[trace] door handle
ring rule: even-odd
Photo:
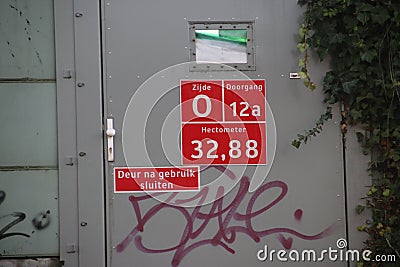
[[[108,118],[107,121],[107,127],[106,131],[107,141],[107,161],[109,162],[113,162],[114,160],[114,153],[115,155],[114,146],[114,137],[116,133],[116,131],[113,126],[113,120],[112,118]]]

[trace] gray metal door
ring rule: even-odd
[[[291,142],[298,132],[312,128],[323,108],[321,92],[311,93],[304,89],[300,80],[290,79],[289,73],[297,71],[296,33],[302,11],[293,0],[268,1],[262,0],[238,1],[218,0],[190,1],[142,1],[108,0],[103,5],[104,105],[106,180],[107,259],[109,266],[276,266],[281,264],[276,256],[262,260],[266,251],[314,249],[318,252],[330,248],[338,249],[336,241],[345,237],[344,189],[341,136],[338,126],[340,119],[338,110],[334,110],[334,117],[325,127],[324,132],[299,150],[292,147]],[[185,147],[181,121],[180,96],[182,81],[224,81],[246,79],[265,81],[266,107],[266,165],[222,165],[201,166],[200,184],[207,184],[207,192],[193,193],[116,193],[115,181],[122,178],[114,176],[115,167],[165,167],[181,163],[181,150]],[[217,48],[222,59],[214,57],[211,61],[229,63],[223,67],[218,64],[199,64],[201,60],[207,61],[210,51],[202,52],[200,34],[196,29],[217,31],[223,29],[246,31],[245,47],[233,55],[225,48]],[[289,260],[283,264],[302,266],[321,266],[320,262],[298,262]],[[325,257],[324,266],[345,266],[345,261],[330,261]],[[318,81],[325,69],[315,69],[310,65]],[[211,183],[217,180],[228,183],[227,187]],[[211,37],[205,40],[207,50],[213,45],[206,44]],[[207,112],[196,110],[201,114]]]

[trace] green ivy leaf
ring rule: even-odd
[[[358,6],[358,11],[369,12],[373,10],[374,10],[375,6],[374,6],[370,4],[366,3],[366,1],[360,1],[359,5]]]
[[[304,72],[299,72],[299,77],[302,79],[306,79],[307,78],[307,74]]]
[[[301,39],[303,39],[305,37],[306,31],[307,33],[306,26],[303,24],[302,24],[298,31],[299,37]]]
[[[383,25],[390,17],[389,13],[387,10],[387,9],[381,7],[379,8],[376,7],[373,11],[375,11],[371,14],[371,18],[373,22],[377,22],[378,24]]]
[[[385,189],[382,194],[384,197],[388,197],[390,194],[390,189]]]
[[[392,156],[391,154],[393,160],[396,162],[400,161],[400,154],[395,152],[392,152]]]
[[[291,146],[293,146],[298,149],[299,149],[299,148],[301,144],[301,142],[297,140],[293,140],[291,144],[293,145]]]
[[[304,54],[306,50],[306,48],[303,43],[299,43],[297,46],[297,47],[300,52],[300,53]]]
[[[369,20],[369,14],[366,12],[360,12],[359,14],[358,12],[357,19],[357,20],[361,22],[362,24],[366,24]]]
[[[356,132],[357,141],[360,143],[364,143],[365,139],[364,134],[360,132]]]
[[[365,206],[363,205],[357,205],[356,209],[356,213],[359,215],[360,214],[365,210]]]
[[[355,31],[354,30],[358,23],[358,20],[353,16],[346,16],[343,18],[344,26],[345,26],[347,30],[351,31]]]
[[[331,8],[326,8],[328,9],[324,9],[323,14],[323,16],[332,18],[333,17],[337,15],[338,11],[337,9]]]
[[[367,226],[368,225],[363,224],[365,225],[358,226],[357,229],[358,231],[363,232],[366,230]]]
[[[362,58],[360,59],[369,63],[371,63],[374,58],[377,57],[377,51],[375,50],[368,50],[366,51],[361,53],[360,57]]]
[[[345,82],[341,85],[343,85],[343,90],[348,94],[350,94],[353,88],[354,87],[356,86],[359,80],[357,79],[353,80],[350,81],[346,82]]]
[[[342,43],[344,39],[344,35],[342,33],[338,33],[334,35],[329,38],[329,43],[332,44],[338,44]]]

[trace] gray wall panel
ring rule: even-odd
[[[2,37],[0,43],[0,78],[22,78],[27,77],[39,79],[55,79],[55,62],[54,29],[53,0],[27,1],[0,1],[0,34]]]
[[[356,210],[357,206],[360,205],[366,206],[366,202],[365,198],[371,184],[371,177],[367,171],[368,167],[368,163],[370,160],[370,155],[363,155],[361,145],[357,140],[356,133],[358,131],[363,131],[358,127],[348,127],[348,131],[346,135],[346,165],[347,183],[348,205],[349,238],[351,248],[356,248],[360,249],[366,246],[362,243],[369,237],[365,232],[359,232],[356,227],[359,226],[364,225],[367,221],[371,219],[371,213],[366,209],[362,214],[358,214]]]
[[[0,158],[0,166],[51,166],[56,169],[57,163],[57,144],[56,93],[55,84],[51,83],[2,83],[0,87],[1,98],[0,103],[2,110],[0,114],[0,123],[4,126],[2,130],[2,137],[0,140],[0,149],[3,154]]]
[[[13,221],[23,219],[7,230],[4,234],[15,234],[8,237],[2,236],[0,240],[0,254],[3,256],[19,257],[24,256],[58,256],[59,252],[58,209],[58,184],[57,180],[58,172],[55,170],[41,171],[0,171],[0,178],[1,184],[0,191],[4,199],[0,205],[1,210],[0,225],[1,229]]]

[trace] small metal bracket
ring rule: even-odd
[[[292,72],[289,74],[289,78],[292,79],[301,79],[300,75],[298,75],[300,74],[296,72]]]
[[[77,251],[77,247],[75,243],[71,243],[69,245],[68,243],[65,247],[66,251],[66,253],[76,253]]]
[[[63,78],[66,79],[71,79],[72,77],[72,70],[68,69],[64,69],[63,72]]]
[[[75,158],[71,156],[66,156],[65,159],[65,165],[72,166],[73,166],[75,162]]]

